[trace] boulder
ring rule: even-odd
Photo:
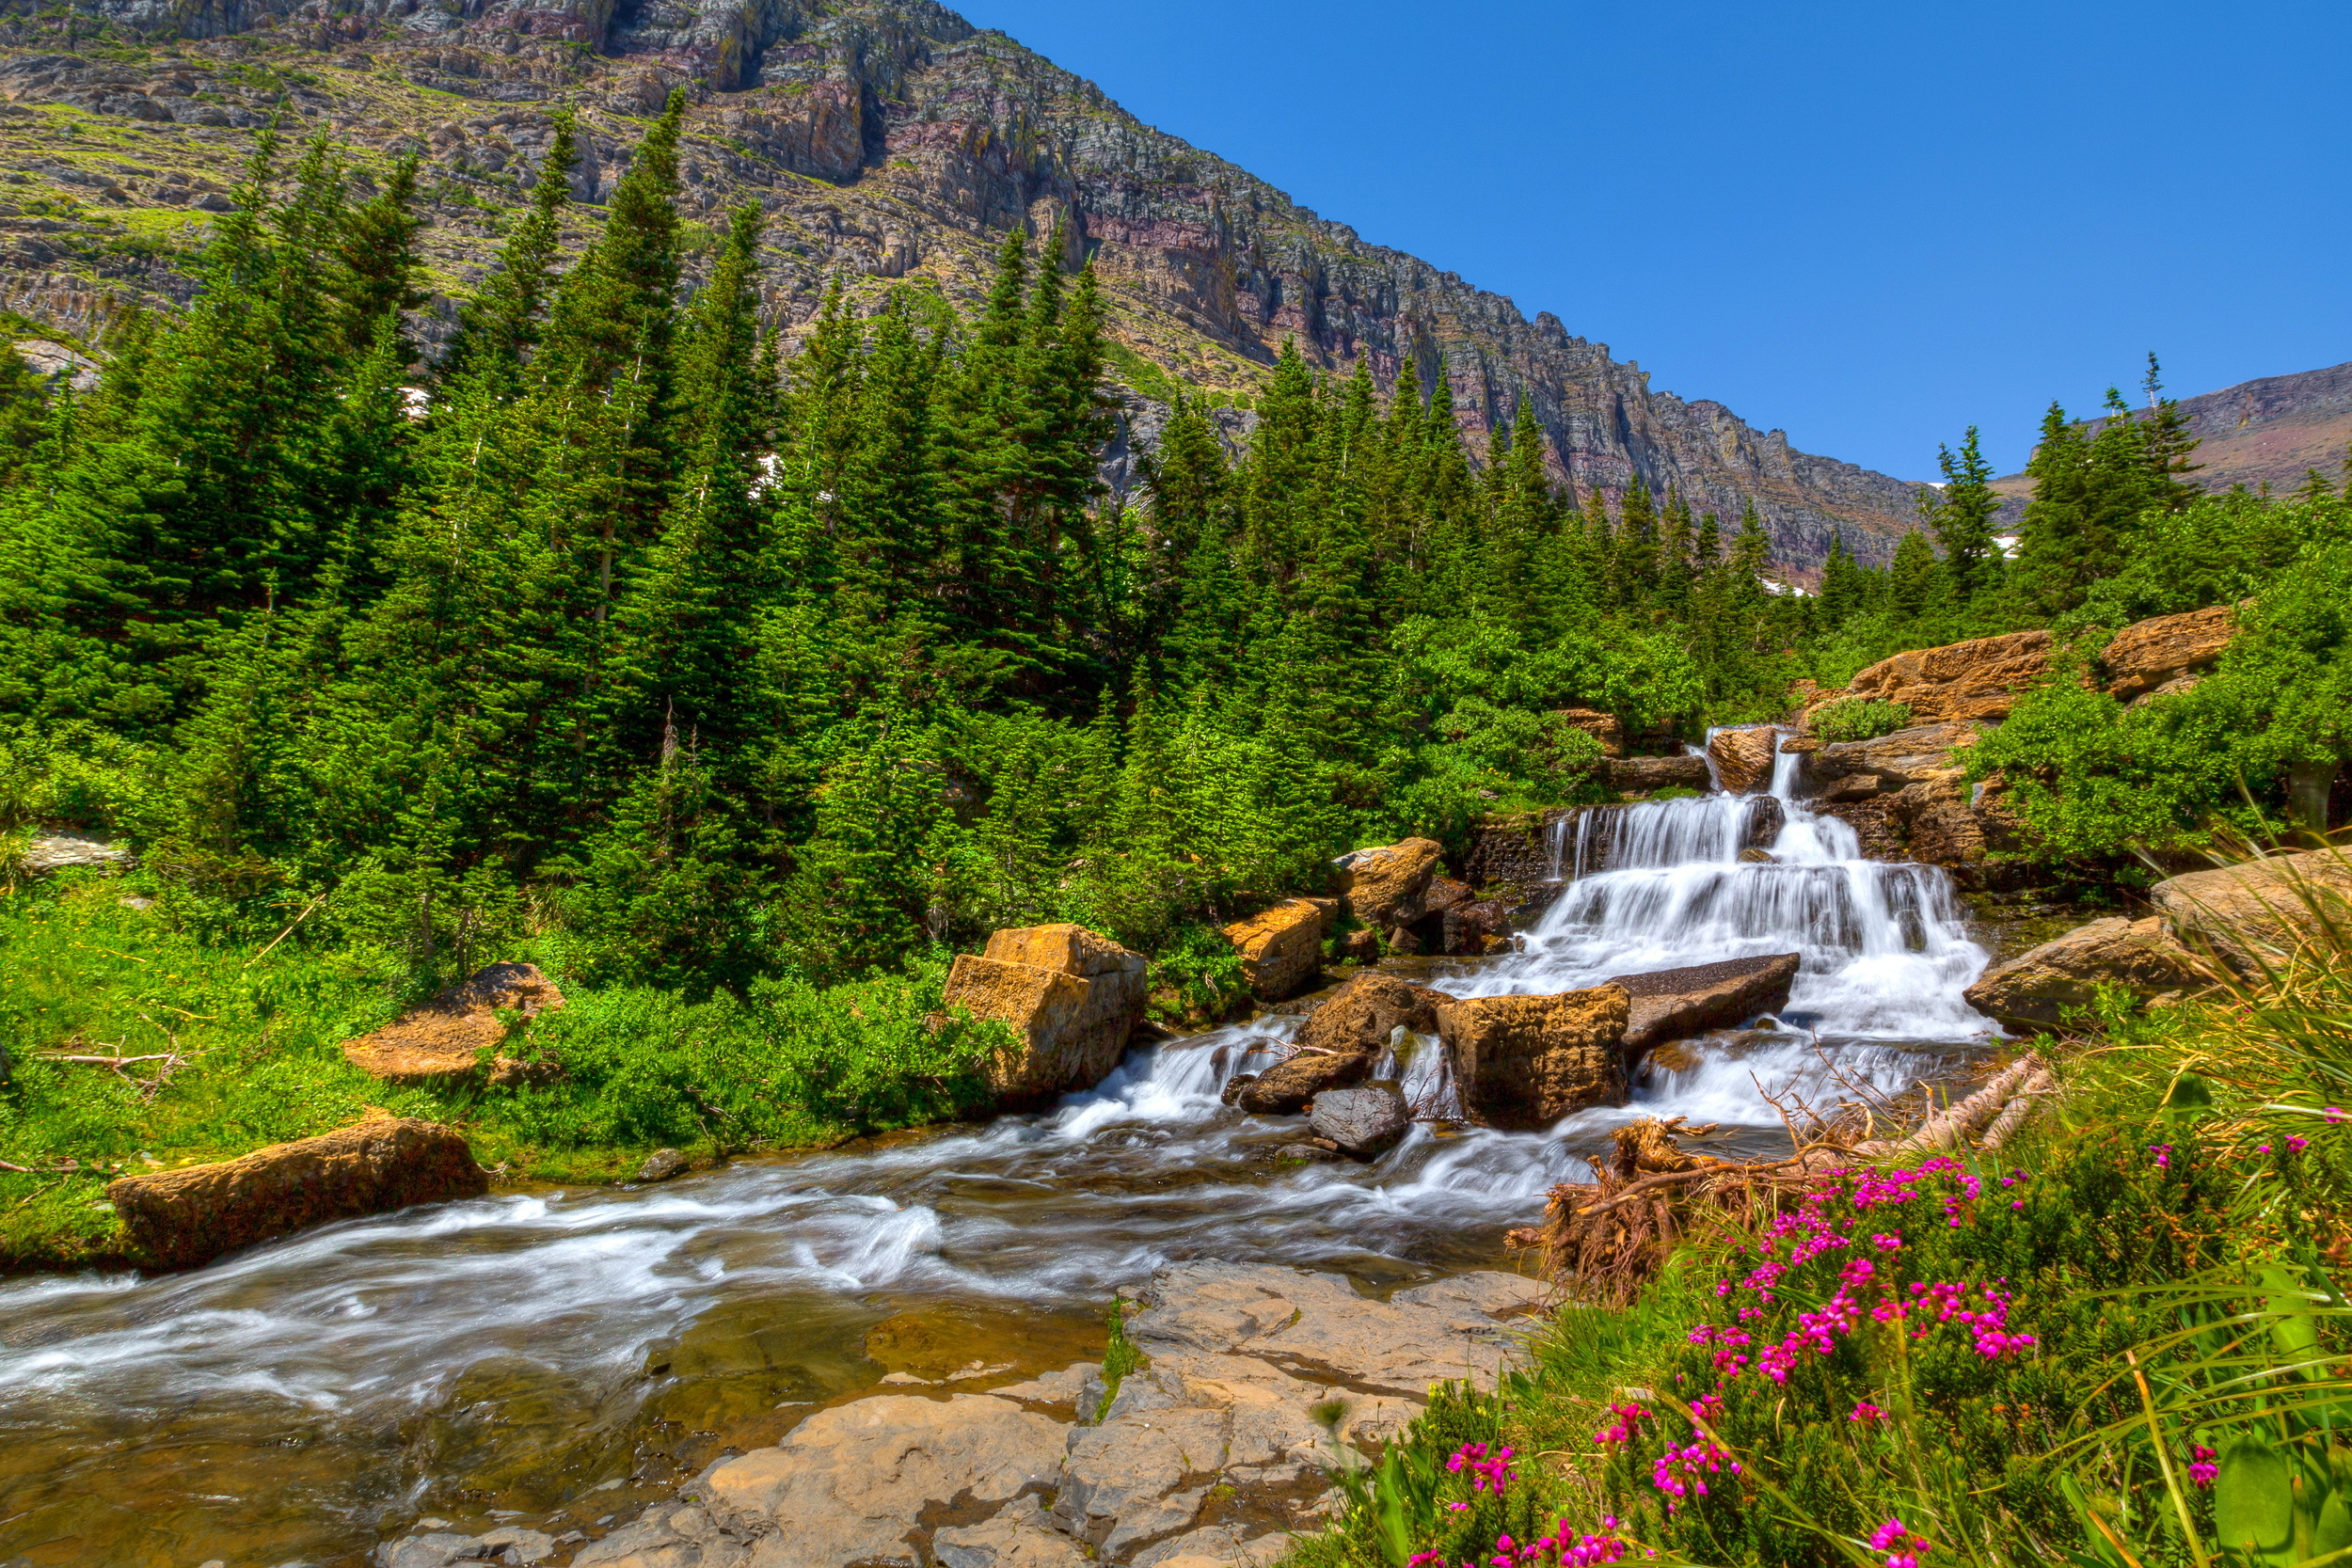
[[[1438,1029],[1465,1110],[1473,1121],[1499,1128],[1539,1130],[1576,1109],[1618,1102],[1625,1091],[1622,1040],[1629,1018],[1629,997],[1619,986],[1607,986],[1553,995],[1510,995],[1454,1001],[1438,1009]]]
[[[395,1085],[430,1084],[462,1078],[476,1072],[485,1050],[495,1053],[509,1038],[509,1025],[496,1015],[501,1010],[516,1012],[525,1022],[563,1007],[564,999],[553,983],[532,964],[497,963],[485,967],[429,1001],[408,1010],[391,1024],[343,1045],[346,1059],[372,1076]],[[547,1075],[547,1065],[522,1062],[499,1053],[489,1063],[490,1082],[503,1085]]]
[[[2276,969],[2320,931],[2323,916],[2340,931],[2352,929],[2352,856],[2342,850],[2317,850],[2258,860],[2172,878],[2154,885],[2149,896],[2170,936],[2193,950],[2206,947],[2241,976],[2254,979],[2266,968]]]
[[[1920,779],[1956,776],[1955,750],[1974,744],[1982,732],[1974,722],[1949,721],[1913,726],[1876,738],[1826,745],[1807,757],[1806,769],[1813,778],[1826,782],[1867,775],[1887,789],[1899,789]]]
[[[2053,643],[2049,631],[2030,630],[1899,654],[1861,670],[1850,682],[1850,696],[1898,703],[1909,707],[1915,719],[1927,723],[1969,720],[1999,720],[2008,717],[2020,694],[2048,672]]]
[[[1369,928],[1359,927],[1341,936],[1335,943],[1336,958],[1339,961],[1367,965],[1378,962],[1380,949],[1378,933]]]
[[[2213,668],[2236,631],[2236,606],[2219,605],[2185,613],[2158,617],[2133,624],[2117,632],[2101,654],[2100,662],[2107,677],[2107,690],[2120,701],[2130,702],[2180,678]]]
[[[1298,991],[1318,974],[1327,918],[1326,909],[1314,901],[1288,898],[1257,914],[1224,927],[1222,934],[1241,957],[1245,979],[1255,996],[1264,1001],[1279,1001]]]
[[[1249,1115],[1295,1115],[1305,1110],[1311,1102],[1330,1090],[1363,1082],[1369,1077],[1375,1059],[1372,1053],[1353,1052],[1335,1053],[1305,1050],[1258,1074],[1235,1093],[1232,1103]]]
[[[2090,1007],[2100,984],[2118,986],[2146,998],[2201,985],[2190,954],[2165,932],[2162,919],[2109,917],[2089,923],[1986,971],[1963,994],[1969,1005],[2004,1024],[2030,1030],[2058,1026],[2065,1011]]]
[[[1715,778],[1724,791],[1739,795],[1752,795],[1769,789],[1773,773],[1777,731],[1769,725],[1718,730],[1708,738],[1708,754],[1714,767]]]
[[[1410,837],[1394,845],[1358,849],[1338,859],[1338,885],[1344,909],[1363,925],[1381,930],[1410,924],[1422,914],[1422,897],[1438,870],[1442,849],[1435,841]]]
[[[1009,1024],[1019,1038],[1013,1047],[999,1051],[981,1069],[1000,1103],[1015,1107],[1039,1103],[1065,1092],[1091,1087],[1116,1068],[1145,1008],[1147,959],[1093,931],[1067,924],[996,931],[983,955],[958,955],[944,991],[944,1006]]]
[[[1343,1053],[1376,1053],[1387,1046],[1394,1030],[1401,1026],[1419,1034],[1435,1032],[1437,1007],[1452,1000],[1445,993],[1373,971],[1351,977],[1312,1010],[1296,1039],[1301,1047]]]
[[[1443,912],[1441,927],[1442,950],[1448,954],[1475,957],[1497,951],[1508,944],[1511,923],[1509,909],[1498,899],[1476,899],[1452,907]]]
[[[882,1395],[819,1411],[803,1420],[776,1448],[757,1449],[713,1466],[694,1489],[715,1515],[786,1533],[761,1543],[785,1548],[779,1556],[755,1553],[755,1560],[817,1568],[848,1568],[851,1564],[919,1568],[925,1559],[913,1536],[957,1505],[1003,1505],[1027,1491],[1050,1488],[1061,1471],[1067,1427],[1009,1401],[961,1392],[942,1400],[911,1395]]]
[[[1800,954],[1789,953],[1612,977],[1603,984],[1625,991],[1629,998],[1628,1017],[1622,1032],[1624,1054],[1629,1068],[1655,1045],[1736,1025],[1759,1013],[1775,1012],[1785,1006],[1800,964]]]
[[[1786,825],[1787,815],[1780,800],[1768,795],[1752,798],[1742,810],[1740,844],[1742,849],[1768,848],[1775,842]]]
[[[1589,708],[1576,707],[1557,711],[1554,716],[1591,736],[1600,744],[1605,758],[1615,758],[1621,754],[1624,742],[1623,723],[1615,714]]]
[[[127,846],[68,832],[31,835],[16,857],[21,869],[28,876],[46,876],[64,869],[79,867],[120,868],[135,859]]]
[[[417,1119],[377,1115],[326,1134],[266,1148],[230,1161],[119,1178],[105,1191],[136,1250],[164,1267],[194,1267],[234,1249],[332,1221],[484,1195],[489,1184],[462,1134],[452,1128]]]
[[[691,1164],[680,1151],[673,1148],[661,1148],[653,1151],[642,1164],[636,1178],[639,1182],[656,1182],[667,1180],[691,1169]]]
[[[1607,763],[1607,774],[1611,787],[1623,794],[1640,794],[1671,787],[1708,790],[1713,783],[1705,756],[1683,755],[1620,758]]]
[[[1335,1145],[1341,1152],[1360,1160],[1374,1160],[1401,1143],[1411,1126],[1411,1114],[1398,1085],[1390,1081],[1326,1092],[1314,1099],[1309,1123],[1311,1133]]]

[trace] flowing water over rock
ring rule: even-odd
[[[1219,1104],[1218,1088],[1296,1026],[1279,1015],[1133,1053],[1109,1081],[1047,1113],[882,1139],[819,1154],[755,1160],[656,1187],[523,1192],[329,1227],[172,1277],[87,1276],[0,1284],[0,1564],[348,1563],[425,1518],[477,1533],[497,1524],[594,1532],[676,1487],[724,1449],[771,1445],[815,1410],[875,1392],[886,1375],[991,1386],[1100,1355],[1103,1302],[1173,1260],[1275,1261],[1343,1275],[1376,1292],[1504,1261],[1502,1232],[1539,1217],[1545,1195],[1635,1115],[1680,1115],[1727,1125],[1720,1150],[1762,1154],[1786,1144],[1773,1096],[1824,1103],[1855,1081],[1889,1094],[1963,1061],[1991,1032],[1959,997],[1985,962],[1941,870],[1862,861],[1851,830],[1788,800],[1796,758],[1784,757],[1773,785],[1787,815],[1769,863],[1740,859],[1743,800],[1721,794],[1628,808],[1598,868],[1564,844],[1575,879],[1515,955],[1436,968],[1429,982],[1461,995],[1562,991],[1624,974],[1756,954],[1799,951],[1804,964],[1779,1023],[1656,1053],[1626,1108],[1581,1112],[1540,1135],[1421,1125],[1371,1165],[1331,1161],[1302,1143],[1303,1118],[1248,1118]],[[1393,1068],[1417,1103],[1441,1106],[1449,1089],[1434,1045],[1407,1040]]]

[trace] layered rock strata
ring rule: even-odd
[[[1573,1111],[1621,1101],[1627,1080],[1621,1044],[1629,1018],[1629,999],[1622,987],[1606,986],[1553,995],[1509,995],[1452,1001],[1437,1010],[1438,1031],[1466,1115],[1481,1124],[1514,1130],[1541,1130]]]

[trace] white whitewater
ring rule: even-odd
[[[577,1427],[595,1451],[567,1458],[565,1496],[606,1474],[626,1475],[671,1383],[648,1360],[659,1347],[739,1323],[789,1326],[807,1348],[775,1375],[793,1400],[831,1398],[872,1381],[858,1337],[887,1311],[930,1301],[1093,1315],[1105,1296],[1168,1260],[1198,1256],[1283,1261],[1391,1281],[1495,1262],[1503,1228],[1537,1219],[1549,1186],[1579,1175],[1610,1129],[1637,1115],[1684,1115],[1746,1131],[1732,1146],[1762,1151],[1782,1134],[1767,1091],[1834,1100],[1840,1074],[1891,1092],[1947,1066],[1991,1032],[1960,998],[1985,960],[1940,869],[1864,861],[1851,830],[1793,799],[1796,757],[1784,757],[1772,786],[1786,819],[1765,864],[1739,859],[1747,799],[1720,795],[1625,807],[1603,843],[1590,813],[1550,841],[1571,880],[1517,953],[1431,980],[1460,995],[1556,992],[1627,973],[1793,950],[1804,965],[1778,1025],[1696,1046],[1651,1067],[1628,1107],[1581,1112],[1544,1133],[1416,1131],[1372,1166],[1296,1161],[1297,1121],[1243,1117],[1218,1101],[1227,1078],[1263,1066],[1296,1022],[1278,1016],[1135,1053],[1107,1082],[1047,1113],[828,1154],[755,1161],[658,1187],[512,1194],[326,1227],[177,1276],[88,1275],[0,1284],[0,1441],[52,1449],[45,1474],[0,1476],[0,1520],[150,1504],[102,1500],[189,1443],[265,1469],[273,1452],[302,1449],[305,1483],[266,1503],[191,1482],[184,1507],[199,1519],[217,1497],[224,1528],[248,1529],[255,1506],[309,1550],[346,1553],[407,1522],[497,1460],[385,1449],[387,1433],[484,1425],[483,1447],[507,1419]],[[1421,1103],[1441,1102],[1449,1085],[1433,1045],[1410,1040],[1388,1066]]]

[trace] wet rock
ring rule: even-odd
[[[412,1118],[377,1116],[321,1136],[266,1148],[235,1160],[117,1179],[105,1190],[135,1247],[156,1263],[168,1267],[193,1267],[233,1249],[327,1222],[485,1194],[488,1183],[461,1133],[451,1128]]]
[[[404,1013],[395,1022],[343,1045],[345,1057],[369,1075],[398,1085],[443,1083],[475,1074],[485,1052],[498,1053],[512,1031],[498,1016],[501,1009],[518,1014],[524,1022],[562,1007],[564,999],[554,984],[532,964],[492,963],[429,1001]],[[499,1053],[489,1063],[490,1083],[501,1085],[532,1081],[548,1075],[548,1064],[524,1062]]]
[[[1602,987],[1548,996],[1501,996],[1456,1001],[1438,1009],[1438,1028],[1465,1109],[1472,1119],[1488,1126],[1527,1130],[1543,1129],[1573,1110],[1620,1101],[1626,1089],[1621,1042],[1629,1016],[1629,993],[1616,986]]]
[[[1260,1074],[1236,1093],[1233,1103],[1248,1115],[1297,1115],[1321,1094],[1361,1082],[1369,1077],[1375,1060],[1369,1053],[1348,1052],[1335,1053],[1303,1051]]]
[[[75,833],[57,832],[32,835],[16,858],[25,875],[37,877],[50,875],[59,870],[81,867],[119,868],[133,863],[135,857],[127,846]]]
[[[2107,690],[2120,701],[2129,702],[2153,692],[2168,684],[2213,668],[2236,632],[2236,606],[2221,605],[2185,613],[2160,617],[2136,623],[2117,632],[2100,655],[2100,663],[2107,676]]]
[[[1084,1568],[1089,1558],[1075,1540],[1055,1528],[1039,1498],[1020,1499],[982,1524],[939,1529],[932,1538],[931,1557],[943,1568]]]
[[[666,1180],[690,1169],[690,1162],[675,1148],[665,1148],[654,1150],[642,1164],[636,1178],[639,1181],[655,1182]]]
[[[1236,1105],[1242,1093],[1258,1079],[1259,1075],[1254,1073],[1240,1073],[1229,1078],[1220,1090],[1220,1101],[1229,1106]]]
[[[1318,974],[1328,914],[1322,903],[1304,899],[1289,899],[1224,928],[1222,934],[1241,957],[1245,981],[1259,999],[1271,1002],[1288,997],[1309,984]]]
[[[1442,951],[1453,955],[1475,957],[1497,951],[1508,944],[1511,921],[1508,908],[1497,899],[1476,899],[1449,908],[1442,916]]]
[[[1623,794],[1640,794],[1671,787],[1707,790],[1713,783],[1705,757],[1685,754],[1673,756],[1618,758],[1606,764],[1610,786]]]
[[[767,1531],[766,1521],[749,1520],[739,1522],[719,1518],[705,1506],[681,1500],[656,1506],[636,1521],[581,1548],[572,1560],[572,1568],[746,1568]]]
[[[1337,883],[1344,909],[1365,926],[1379,930],[1410,924],[1423,914],[1422,896],[1438,869],[1442,849],[1434,840],[1410,838],[1391,846],[1361,848],[1339,858]]]
[[[1736,795],[1754,795],[1769,787],[1773,770],[1777,731],[1769,725],[1719,730],[1709,738],[1708,752],[1722,789]]]
[[[2113,917],[2090,922],[1988,970],[1963,993],[1970,1006],[2005,1024],[2025,1029],[2056,1028],[2067,1011],[2090,1007],[2100,984],[2118,986],[2146,998],[2203,985],[2193,970],[2191,955],[2166,934],[2161,918],[2135,920]]]
[[[921,1554],[912,1540],[929,1509],[1005,1503],[1028,1491],[1049,1488],[1061,1469],[1066,1426],[1009,1402],[982,1395],[956,1394],[944,1401],[903,1395],[874,1396],[807,1417],[777,1448],[755,1449],[714,1466],[696,1487],[717,1518],[730,1518],[763,1534],[750,1560],[759,1568],[790,1564],[822,1568],[860,1564],[894,1564],[918,1568]]]
[[[1775,842],[1786,824],[1786,812],[1780,800],[1768,794],[1750,799],[1742,812],[1740,841],[1742,848],[1767,848]]]
[[[944,1006],[1010,1024],[1020,1042],[984,1065],[983,1073],[1001,1103],[1015,1106],[1041,1102],[1063,1092],[1093,1086],[1116,1067],[1144,1010],[1146,959],[1106,938],[1072,924],[996,931],[983,955],[958,955],[944,992]]]
[[[1772,853],[1763,848],[1753,847],[1741,849],[1737,859],[1742,863],[1775,863],[1775,858]]]
[[[1629,1067],[1655,1045],[1736,1025],[1753,1016],[1785,1007],[1802,956],[1790,953],[1612,977],[1603,984],[1624,990],[1630,1001],[1621,1040]]]
[[[2148,895],[2170,936],[2194,951],[2208,945],[2221,961],[2244,977],[2256,978],[2265,967],[2275,969],[2318,933],[2322,916],[2341,929],[2352,927],[2352,861],[2340,851],[2320,850],[2260,860],[2171,878],[2155,885]]]
[[[1309,1125],[1314,1135],[1330,1141],[1341,1152],[1360,1160],[1374,1160],[1400,1144],[1411,1127],[1411,1115],[1398,1085],[1385,1082],[1325,1092],[1313,1101]]]
[[[1849,687],[1852,697],[1899,703],[1910,707],[1914,719],[1923,723],[2007,718],[2020,694],[2048,672],[2053,641],[2048,631],[2031,630],[1896,655],[1856,673]]]
[[[1451,1000],[1445,993],[1412,984],[1393,975],[1374,972],[1355,975],[1339,987],[1311,1014],[1296,1038],[1300,1046],[1340,1053],[1376,1053],[1387,1046],[1395,1029],[1401,1026],[1417,1033],[1430,1033],[1436,1029],[1436,1007]]]

